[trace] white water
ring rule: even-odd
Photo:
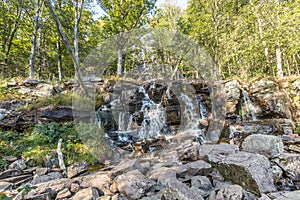
[[[257,120],[257,115],[256,117],[257,110],[250,98],[248,92],[244,90],[242,90],[243,95],[244,99],[244,103],[246,108],[246,113],[242,108],[242,116],[244,121],[247,117],[244,115],[247,114],[250,116],[250,120]]]

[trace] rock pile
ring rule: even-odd
[[[95,172],[87,172],[88,168],[85,163],[78,163],[69,167],[65,176],[58,169],[42,168],[27,168],[23,160],[7,158],[12,163],[6,171],[0,173],[0,192],[4,192],[7,196],[11,196],[16,200],[27,199],[70,199],[77,200],[88,199],[111,200],[133,200],[137,199],[150,200],[160,199],[197,200],[205,199],[210,200],[227,200],[258,199],[262,200],[273,199],[292,199],[296,196],[298,191],[288,192],[282,190],[294,190],[299,189],[300,171],[300,155],[284,152],[282,138],[274,136],[256,134],[249,136],[242,144],[242,151],[238,146],[229,144],[205,144],[201,145],[191,139],[171,140],[166,148],[155,152],[149,153],[137,158],[130,155],[119,163],[115,165],[108,166]],[[265,146],[257,146],[258,139]],[[277,147],[275,152],[273,147]]]

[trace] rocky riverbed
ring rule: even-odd
[[[300,199],[300,138],[297,131],[297,123],[299,119],[299,111],[300,81],[296,79],[292,81],[288,80],[280,82],[270,78],[261,78],[246,84],[236,80],[225,81],[221,83],[226,92],[226,99],[224,103],[226,110],[223,123],[223,130],[217,135],[217,141],[202,141],[191,131],[169,133],[165,136],[161,134],[155,138],[145,138],[139,141],[131,140],[131,148],[124,148],[125,144],[116,146],[115,151],[122,152],[123,156],[116,162],[110,163],[95,169],[83,162],[75,163],[69,166],[66,171],[61,170],[54,165],[44,166],[31,166],[28,159],[11,156],[2,157],[9,165],[7,170],[0,172],[0,194],[16,199],[103,199],[107,200],[130,199],[200,200],[205,199],[212,200],[259,199],[263,200],[276,199]],[[25,106],[27,99],[5,101],[1,102],[0,125],[1,129],[13,129],[22,130],[30,124],[46,123],[52,121],[61,122],[73,120],[72,107],[50,106],[28,110],[19,108]],[[142,126],[144,117],[139,113],[142,106],[142,100],[146,91],[154,104],[161,101],[166,113],[165,120],[169,130],[175,130],[181,120],[179,98],[175,98],[174,93],[167,94],[167,88],[159,84],[154,87],[145,86],[143,91],[133,92],[128,104],[136,118],[137,125]],[[216,121],[212,118],[211,99],[206,83],[200,82],[191,82],[196,94],[199,105],[205,112],[200,113],[199,127],[206,133],[212,131],[208,127]],[[51,96],[56,91],[62,92],[71,91],[72,85],[65,87],[30,82],[26,84],[11,83],[7,85],[29,96]],[[103,106],[108,107],[114,99],[113,90],[118,89],[113,81],[98,81],[97,84],[102,94],[102,102],[97,107]],[[115,143],[118,139],[118,135],[114,136],[119,127],[112,131],[112,127],[118,127],[112,118],[105,117],[106,121],[102,121],[105,130],[110,131],[110,137]],[[127,136],[131,136],[131,132],[126,132]],[[58,162],[54,155],[53,162]]]

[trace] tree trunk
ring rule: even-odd
[[[76,76],[78,80],[80,86],[83,91],[83,92],[87,93],[88,92],[84,83],[83,80],[80,68],[79,59],[78,57],[76,58],[73,48],[72,47],[70,44],[69,40],[65,34],[63,30],[63,28],[60,21],[52,4],[51,5],[51,0],[46,0],[51,14],[54,19],[58,30],[63,42],[65,45],[70,55],[74,65],[75,71]],[[78,10],[77,9],[75,16],[79,17],[76,19],[75,20],[75,24],[77,28],[80,21],[80,15],[78,15]],[[79,9],[80,7],[80,11],[79,13],[81,13],[83,8],[83,3],[84,1],[82,0]],[[74,5],[79,5],[75,3],[78,1],[74,2]],[[78,51],[78,45],[77,46],[77,51]],[[78,39],[78,34],[77,36],[77,41]],[[79,56],[77,52],[77,54],[76,55]],[[76,29],[77,31],[79,30],[77,29]],[[75,25],[74,28],[75,30]],[[78,40],[77,43],[78,44]]]
[[[122,48],[120,44],[118,47],[117,53],[118,55],[117,71],[117,75],[121,76],[122,74]]]
[[[263,27],[261,19],[259,17],[257,18],[259,33],[260,37],[262,41],[262,44],[264,48],[264,52],[266,61],[267,68],[268,70],[270,69],[269,54],[268,49],[266,45],[266,42],[263,37]]]
[[[277,71],[277,76],[281,78],[283,77],[282,62],[282,58],[280,46],[278,42],[276,44],[276,55]]]
[[[59,81],[63,80],[62,79],[62,61],[61,48],[61,44],[60,37],[58,37],[57,40],[57,46],[56,44],[57,50],[57,63],[58,69]]]
[[[29,78],[32,79],[34,78],[34,64],[35,54],[37,43],[37,34],[39,26],[40,8],[40,0],[35,0],[35,13],[34,28],[32,38],[32,42],[30,54],[29,63]]]

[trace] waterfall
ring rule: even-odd
[[[181,123],[181,124],[185,123],[185,125],[184,129],[187,130],[197,130],[198,128],[200,118],[198,114],[199,113],[192,99],[188,96],[182,93],[181,93],[179,97],[179,98],[181,101],[180,105],[183,107],[181,115],[185,118]]]
[[[250,98],[248,92],[246,90],[242,90],[244,101],[244,103],[246,107],[246,112],[249,116],[250,113],[250,120],[257,120],[257,115],[256,117],[257,110]],[[247,118],[244,114],[245,113],[243,109],[242,110],[242,116],[243,120]]]
[[[156,103],[152,100],[150,98],[148,94],[143,87],[139,87],[139,92],[143,92],[144,96],[142,100],[142,106],[140,112],[142,112],[144,117],[143,121],[142,122],[141,128],[139,131],[139,135],[140,139],[148,139],[152,137],[156,137],[159,136],[166,125],[166,115],[165,110],[162,106],[161,103]],[[155,85],[151,85],[151,87],[155,87]]]
[[[200,114],[201,119],[207,119],[207,116],[208,112],[205,104],[205,100],[204,96],[200,95],[199,95],[197,99],[198,101],[199,108]]]

